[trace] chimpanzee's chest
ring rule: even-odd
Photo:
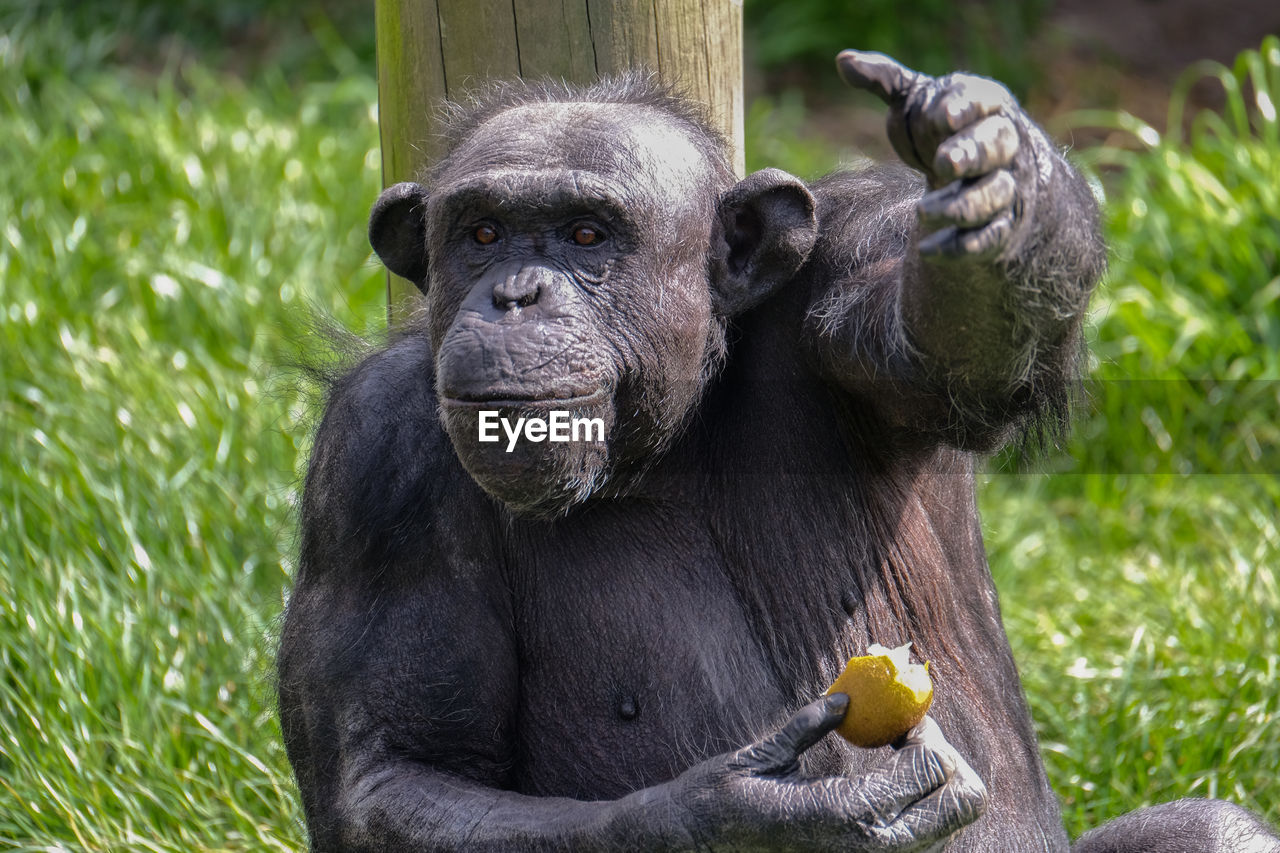
[[[700,759],[745,745],[778,723],[788,710],[781,685],[786,673],[775,672],[710,544],[686,530],[647,531],[629,526],[605,540],[590,541],[572,531],[555,543],[560,546],[511,567],[515,588],[519,681],[515,784],[523,792],[593,799],[608,798],[672,777]]]

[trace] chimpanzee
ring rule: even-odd
[[[640,76],[578,88],[549,84],[505,84],[448,114],[447,152],[420,181],[388,188],[372,208],[370,242],[389,269],[421,287],[426,306],[412,323],[333,384],[313,448],[302,505],[301,560],[279,648],[279,699],[283,729],[315,851],[454,850],[932,850],[1037,851],[1069,848],[1057,804],[1048,785],[983,550],[974,495],[975,460],[1022,432],[1061,428],[1081,349],[1081,317],[1105,259],[1092,193],[1001,85],[972,75],[922,76],[881,55],[846,52],[837,61],[844,77],[890,104],[889,137],[906,164],[838,173],[809,184],[774,168],[735,180],[721,142],[692,105]],[[847,659],[871,643],[912,644],[938,682],[931,717],[889,749],[858,750],[832,735],[849,697],[820,697]],[[1083,851],[1277,850],[1280,844],[1251,814],[1223,803],[1185,800],[1125,817],[1078,842]]]

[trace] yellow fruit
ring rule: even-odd
[[[849,695],[849,705],[843,721],[836,731],[856,746],[867,748],[880,747],[894,742],[923,719],[933,699],[933,686],[928,671],[928,664],[913,664],[909,662],[910,643],[892,650],[873,642],[868,648],[868,655],[852,657],[843,671],[828,690],[827,694],[840,692]]]

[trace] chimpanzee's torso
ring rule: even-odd
[[[673,777],[700,760],[747,744],[775,728],[802,704],[822,694],[849,655],[862,652],[870,640],[894,645],[915,637],[932,663],[937,689],[931,714],[989,787],[991,806],[964,835],[975,850],[985,834],[1005,845],[1022,833],[1024,850],[1067,848],[1054,796],[1047,787],[981,546],[969,456],[946,449],[921,450],[886,465],[862,465],[849,455],[805,457],[807,447],[831,447],[830,430],[847,430],[833,411],[796,413],[783,421],[735,419],[732,400],[717,401],[713,392],[700,419],[648,475],[658,499],[642,488],[626,498],[602,499],[557,521],[522,520],[507,515],[468,481],[464,500],[434,507],[425,529],[436,542],[436,562],[407,573],[401,601],[421,603],[443,576],[453,578],[438,613],[471,613],[458,624],[431,624],[435,614],[396,613],[396,600],[380,602],[390,617],[366,639],[402,649],[386,684],[405,683],[404,668],[417,668],[421,695],[401,697],[404,704],[425,706],[416,723],[399,702],[388,706],[411,752],[418,723],[435,744],[426,758],[488,784],[542,796],[605,800]],[[965,647],[931,649],[927,624],[908,631],[885,603],[890,593],[872,559],[912,572],[904,581],[917,592],[929,586],[941,620]],[[805,755],[807,773],[857,773],[882,760],[887,750],[859,750],[830,735]],[[415,653],[410,631],[450,633],[463,665],[440,672],[431,658]],[[457,459],[441,458],[434,476],[459,485]],[[777,578],[762,598],[745,598],[757,575]],[[792,456],[778,458],[776,430],[787,433]],[[439,756],[441,729],[457,752]],[[881,611],[875,631],[868,626],[868,606]]]
[[[521,594],[515,613],[520,663],[513,787],[532,794],[607,799],[671,778],[701,759],[746,745],[780,725],[797,707],[821,694],[850,654],[861,652],[871,640],[899,641],[899,637],[870,636],[864,617],[841,610],[847,591],[831,587],[824,615],[790,608],[776,614],[776,632],[830,620],[840,623],[817,660],[790,666],[785,641],[762,634],[731,581],[735,573],[765,568],[786,583],[807,569],[787,545],[796,532],[757,527],[751,543],[758,559],[749,562],[727,555],[719,520],[680,505],[647,506],[627,501],[584,515],[552,540],[558,547],[508,567]],[[999,822],[1001,844],[1025,830],[1027,850],[1066,848],[1056,804],[1043,776],[1018,682],[1008,677],[1013,662],[995,658],[1009,655],[989,582],[972,583],[977,566],[963,566],[945,590],[951,607],[967,621],[969,636],[983,635],[984,651],[962,673],[946,658],[932,660],[938,688],[931,714],[988,785],[993,804],[967,835],[979,836]],[[815,774],[857,773],[882,760],[886,751],[857,750],[831,735],[808,752],[806,770]],[[818,529],[838,522],[839,511],[805,520]],[[805,600],[778,589],[778,604]],[[760,504],[785,495],[755,495]],[[746,516],[737,522],[748,527],[760,519]],[[597,529],[608,532],[608,542],[593,536]],[[1044,842],[1034,830],[1038,822],[1045,830]],[[520,523],[510,533],[519,542]]]

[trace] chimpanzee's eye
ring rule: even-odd
[[[580,224],[575,226],[572,235],[572,239],[577,245],[584,246],[592,246],[601,243],[605,238],[603,233],[593,226],[585,224]]]
[[[490,245],[498,239],[498,233],[495,228],[487,224],[481,224],[474,229],[473,233],[473,237],[476,242],[482,245]]]

